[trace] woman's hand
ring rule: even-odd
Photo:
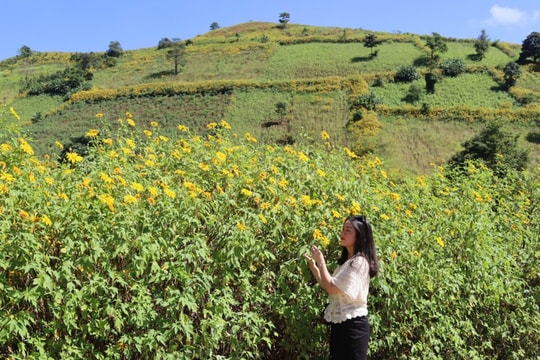
[[[313,245],[312,248],[312,257],[318,266],[326,266],[324,256],[320,249],[317,246]]]
[[[319,273],[319,268],[318,270],[317,264],[314,258],[307,253],[305,253],[304,256],[308,261],[308,264],[309,268],[311,271],[315,276]]]

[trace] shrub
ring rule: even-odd
[[[469,164],[466,175],[441,168],[422,177],[390,173],[376,156],[359,159],[349,149],[312,146],[260,146],[250,134],[239,135],[224,122],[207,124],[207,129],[217,129],[210,136],[196,136],[181,124],[169,138],[160,133],[160,125],[146,119],[120,118],[118,133],[108,132],[111,119],[104,119],[101,143],[90,150],[94,158],[90,165],[74,154],[65,154],[71,166],[59,166],[33,156],[30,143],[19,133],[9,131],[7,112],[0,109],[0,149],[4,166],[0,170],[0,346],[1,358],[92,358],[101,359],[208,358],[321,359],[327,356],[327,328],[317,324],[318,315],[327,299],[316,285],[301,255],[316,243],[325,251],[330,269],[334,267],[341,249],[335,239],[346,214],[367,213],[373,225],[381,266],[380,275],[372,280],[369,304],[371,328],[370,357],[376,359],[531,359],[540,357],[537,345],[540,311],[537,203],[540,199],[536,179],[528,174],[511,172],[499,179],[490,169]],[[376,119],[376,114],[366,113],[363,119]]]
[[[376,106],[383,103],[383,99],[379,97],[374,93],[372,92],[367,93],[369,94],[364,94],[357,97],[353,102],[353,107],[359,107],[363,108],[367,110],[375,110]]]
[[[517,136],[514,136],[502,130],[502,124],[497,122],[491,122],[480,133],[463,143],[464,150],[456,154],[450,159],[449,164],[455,168],[463,168],[467,162],[472,160],[481,162],[499,176],[504,176],[511,170],[523,170],[526,166],[528,162],[528,155],[527,151],[519,149],[517,140]]]
[[[38,95],[42,94],[67,96],[74,91],[80,91],[89,89],[89,81],[94,77],[92,73],[78,66],[73,66],[49,75],[42,75],[36,78],[31,79],[21,87],[21,92],[25,92],[29,95]]]
[[[455,77],[465,72],[467,68],[464,60],[460,58],[450,58],[448,59],[444,59],[440,64],[440,70],[441,68],[443,74],[447,76],[454,77]]]
[[[416,68],[412,65],[404,65],[399,68],[396,73],[394,78],[396,82],[411,82],[420,78]]]

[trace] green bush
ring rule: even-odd
[[[262,146],[249,134],[238,134],[224,122],[207,124],[213,135],[194,135],[180,123],[176,134],[162,136],[160,124],[125,116],[117,133],[109,133],[110,119],[103,119],[98,146],[92,148],[93,162],[68,152],[69,167],[36,158],[28,141],[11,127],[1,126],[0,217],[0,358],[91,358],[96,359],[149,358],[199,359],[218,358],[242,359],[327,358],[327,327],[316,323],[327,296],[315,284],[301,255],[314,243],[323,248],[333,269],[340,252],[338,236],[345,215],[365,212],[373,223],[381,265],[381,275],[372,281],[369,307],[372,330],[369,356],[374,359],[519,359],[540,357],[538,345],[540,262],[538,237],[540,227],[537,216],[539,174],[513,173],[499,179],[488,169],[469,164],[466,176],[459,173],[449,176],[443,168],[422,178],[387,173],[381,160],[373,156],[358,160],[350,150],[326,145],[333,140],[321,135],[326,146]],[[3,113],[2,126],[10,119]],[[95,128],[86,135],[95,136]]]
[[[31,96],[44,94],[53,96],[58,95],[65,96],[77,91],[89,90],[90,88],[89,82],[93,77],[92,73],[77,66],[73,66],[49,75],[42,75],[36,78],[31,79],[21,86],[21,93],[26,93]]]
[[[441,68],[443,74],[447,76],[454,77],[458,76],[466,71],[467,68],[464,60],[460,58],[450,58],[448,59],[444,59],[440,64],[440,70]]]
[[[411,82],[420,78],[420,76],[417,71],[416,67],[412,65],[406,65],[399,67],[399,68],[396,73],[394,79],[397,82]]]

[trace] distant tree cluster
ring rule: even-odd
[[[27,78],[23,80],[20,91],[30,96],[43,94],[47,95],[68,97],[72,93],[77,91],[86,90],[91,88],[90,82],[93,78],[92,69],[111,67],[116,65],[116,59],[123,55],[123,49],[118,41],[111,41],[108,50],[102,54],[92,53],[75,53],[69,59],[75,64],[51,74],[43,75],[33,78]],[[32,53],[31,49],[27,46],[23,46],[20,51],[20,56],[29,57]]]
[[[481,132],[462,144],[464,149],[456,154],[449,160],[449,164],[452,168],[463,169],[469,161],[478,161],[482,163],[493,170],[496,175],[501,176],[505,176],[509,171],[516,170],[523,170],[526,166],[529,160],[529,155],[527,151],[519,148],[518,143],[518,137],[510,134],[502,129],[502,123],[498,122],[494,122],[488,124]]]
[[[526,64],[527,60],[531,58],[534,63],[537,63],[540,58],[540,32],[531,32],[527,37],[522,43],[522,47],[521,52],[519,56],[518,62],[521,64]]]
[[[92,73],[77,66],[72,66],[49,75],[42,75],[36,78],[26,80],[22,86],[20,91],[29,95],[37,95],[44,94],[53,96],[54,95],[67,96],[72,92],[90,88],[89,82],[93,77]]]
[[[282,28],[285,28],[288,23],[290,20],[290,14],[286,12],[281,12],[279,16],[279,21],[281,25],[282,23]]]

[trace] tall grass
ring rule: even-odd
[[[506,92],[498,90],[499,86],[488,74],[474,73],[476,74],[463,74],[457,77],[445,77],[435,85],[435,94],[424,94],[418,104],[425,103],[435,106],[446,108],[457,106],[469,106],[472,108],[489,108],[512,107],[514,103],[513,98]],[[394,107],[399,107],[406,104],[405,100],[408,90],[413,83],[425,90],[425,81],[422,79],[411,83],[388,83],[383,87],[372,87],[371,91],[381,98],[386,105]]]
[[[406,63],[411,63],[416,59],[425,55],[411,43],[402,43],[382,44],[378,47],[379,51],[377,58],[369,59],[370,49],[366,48],[360,43],[348,44],[318,43],[309,43],[307,44],[292,45],[279,47],[268,63],[264,76],[268,79],[288,79],[324,76],[342,76],[361,73],[367,73],[391,71],[397,70],[400,65]],[[396,53],[401,54],[396,57]]]

